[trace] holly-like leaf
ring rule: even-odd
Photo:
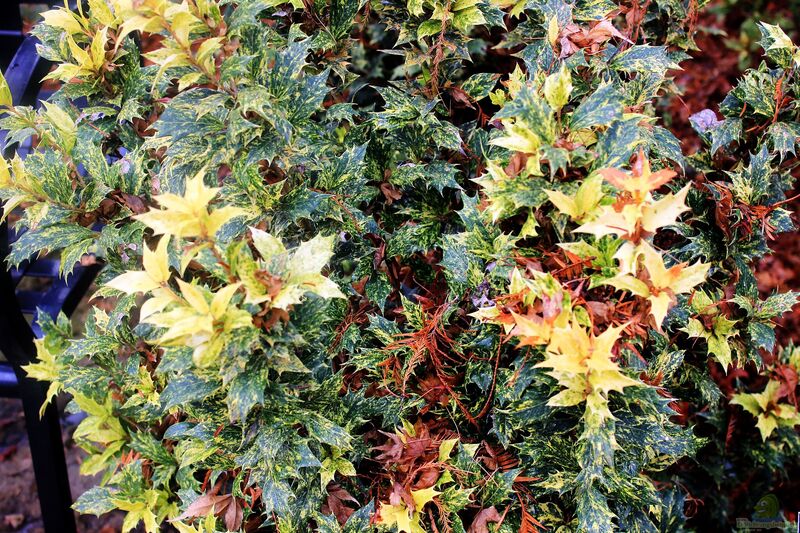
[[[788,403],[779,403],[780,382],[770,380],[763,391],[759,393],[739,393],[734,395],[729,403],[741,406],[758,420],[756,424],[764,441],[769,437],[777,427],[792,427],[800,424],[800,415],[795,407]]]
[[[622,101],[621,96],[613,84],[608,83],[600,85],[597,90],[584,100],[580,104],[573,113],[570,122],[570,127],[575,130],[595,126],[605,126],[622,117]]]
[[[559,191],[544,190],[550,200],[560,212],[568,216],[575,221],[580,222],[593,213],[603,198],[602,185],[603,179],[602,175],[598,173],[590,176],[584,181],[573,196],[569,196]]]
[[[739,334],[734,327],[737,322],[728,319],[720,314],[712,318],[712,327],[708,330],[698,319],[690,318],[688,324],[683,330],[691,337],[705,339],[707,343],[707,350],[709,355],[714,355],[726,371],[728,367],[732,362],[732,351],[729,339]]]

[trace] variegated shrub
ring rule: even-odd
[[[72,437],[86,452],[83,474],[101,474],[99,484],[76,500],[79,513],[126,512],[123,529],[155,532],[168,523],[180,532],[393,530],[402,532],[679,531],[750,515],[728,490],[742,478],[752,479],[750,504],[782,482],[800,457],[796,390],[800,351],[776,346],[773,320],[795,305],[795,293],[759,295],[752,267],[777,233],[793,230],[786,197],[797,161],[800,50],[778,26],[762,25],[765,62],[745,75],[715,112],[706,109],[691,118],[704,147],[690,156],[662,121],[662,101],[678,94],[670,75],[689,57],[698,12],[708,0],[306,0],[90,0],[77,10],[53,9],[35,28],[40,55],[57,65],[46,77],[60,87],[40,108],[13,106],[5,82],[1,88],[2,125],[14,143],[33,138],[33,152],[0,165],[0,196],[21,235],[8,259],[12,266],[40,253],[60,251],[64,277],[82,260],[103,264],[83,332],[77,339],[68,320],[44,321],[38,361],[26,370],[72,398],[68,409],[86,414]]]

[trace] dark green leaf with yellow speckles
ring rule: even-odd
[[[789,154],[796,155],[795,149],[796,149],[797,140],[800,139],[800,123],[794,122],[775,122],[768,128],[767,133],[769,135],[772,145],[772,150],[780,154],[781,160],[784,160]]]
[[[107,487],[97,486],[89,489],[80,495],[75,502],[72,507],[76,511],[83,514],[91,514],[99,516],[112,511],[118,507],[112,500],[117,496]]]
[[[477,101],[487,97],[496,85],[499,75],[492,73],[478,73],[471,76],[461,85],[461,89],[465,92],[473,99]]]
[[[656,72],[662,75],[668,70],[679,68],[664,46],[640,45],[634,45],[615,55],[610,64],[613,69],[626,72],[634,72],[645,73]]]
[[[8,262],[11,266],[16,266],[43,250],[58,250],[72,246],[78,245],[78,253],[71,255],[72,262],[68,264],[63,263],[61,267],[65,273],[70,273],[76,258],[83,254],[94,241],[97,234],[90,229],[74,224],[64,223],[29,230],[22,234],[13,244],[10,252],[7,257]]]
[[[263,403],[267,379],[265,372],[259,368],[257,364],[252,366],[234,378],[230,385],[227,397],[228,410],[231,421],[235,422],[239,421],[244,422],[252,408]]]
[[[160,398],[162,408],[165,412],[175,407],[188,402],[200,402],[219,388],[219,383],[212,381],[208,381],[192,374],[186,374],[175,378],[167,385],[161,394]]]
[[[616,167],[624,165],[643,142],[638,125],[639,121],[638,116],[614,122],[600,137],[597,145],[598,157],[595,164],[595,168]]]
[[[622,106],[621,97],[616,87],[609,83],[600,85],[597,90],[581,102],[573,113],[570,122],[570,127],[575,130],[595,126],[605,126],[622,117]]]
[[[742,121],[737,117],[735,118],[727,118],[720,124],[711,131],[712,142],[711,155],[715,154],[719,149],[727,147],[733,142],[739,140],[742,134]]]

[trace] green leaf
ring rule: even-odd
[[[578,518],[584,530],[590,533],[606,533],[615,529],[615,525],[613,521],[616,517],[609,507],[607,500],[598,490],[592,487],[588,487],[578,491],[576,502],[577,506]]]
[[[477,101],[487,97],[496,85],[499,75],[492,73],[477,73],[472,75],[461,85],[461,89],[465,92],[472,98]]]
[[[597,90],[588,97],[582,101],[573,113],[570,122],[570,128],[574,130],[596,126],[605,126],[621,118],[623,109],[621,96],[614,85],[608,83],[599,85]]]
[[[332,0],[331,5],[330,20],[331,30],[337,40],[345,37],[350,34],[350,29],[357,14],[365,2],[361,0]]]
[[[714,155],[719,149],[727,147],[731,143],[740,139],[742,134],[742,121],[738,118],[727,118],[718,126],[711,130],[712,143],[711,154]]]
[[[730,173],[732,183],[731,188],[736,198],[750,205],[758,205],[763,199],[769,195],[769,188],[771,183],[772,169],[770,162],[771,158],[766,145],[763,145],[760,151],[751,155],[749,163],[746,167],[738,169],[737,171]]]
[[[186,374],[174,378],[169,382],[160,395],[161,407],[164,413],[175,407],[194,402],[200,402],[218,389],[219,384],[213,381],[207,381],[193,374]]]
[[[410,14],[414,16],[420,16],[424,14],[424,0],[407,0],[407,8]]]
[[[453,27],[465,34],[469,32],[474,26],[486,24],[486,20],[482,12],[478,7],[473,5],[465,9],[461,9],[454,12],[452,21]]]
[[[418,183],[428,189],[432,187],[436,189],[439,193],[443,193],[444,188],[462,189],[456,180],[458,169],[455,165],[441,161],[432,161],[434,162],[423,164],[407,164],[399,165],[389,177],[389,181],[393,184],[406,187],[412,186]]]
[[[646,73],[655,72],[663,76],[666,70],[680,68],[669,55],[667,48],[663,46],[641,45],[635,45],[616,55],[610,63],[611,68],[620,71]]]
[[[791,311],[798,302],[800,298],[800,292],[791,291],[781,293],[777,293],[770,296],[762,302],[754,316],[760,319],[765,319],[777,317]]]
[[[595,162],[594,168],[619,167],[628,162],[633,154],[643,142],[639,129],[639,117],[633,117],[627,119],[615,121],[600,137],[597,147],[599,154]]]
[[[265,374],[253,368],[249,368],[248,370],[238,375],[231,383],[227,396],[228,411],[231,422],[244,422],[253,407],[263,404],[264,400],[264,394],[267,384],[267,378]]]
[[[789,154],[796,155],[796,144],[799,137],[800,139],[800,123],[794,122],[775,122],[768,128],[767,133],[769,135],[772,145],[772,149],[780,154],[780,160],[783,161]]]
[[[96,234],[89,229],[75,224],[64,223],[66,224],[55,224],[50,226],[27,230],[12,246],[12,250],[8,257],[9,264],[16,266],[31,257],[37,256],[40,252],[60,250],[72,246],[77,246],[80,251],[86,242],[93,242]],[[73,262],[69,264],[62,264],[61,268],[67,273],[71,271],[75,258],[74,252],[69,260]]]
[[[466,246],[457,242],[453,236],[446,236],[443,245],[443,256],[440,264],[445,270],[446,275],[453,283],[464,284],[468,282],[469,260],[469,255]]]
[[[82,514],[92,514],[98,517],[114,510],[118,507],[112,501],[116,496],[108,487],[96,486],[86,491],[80,495],[72,506],[74,510]]]
[[[770,24],[763,22],[758,22],[758,27],[762,36],[760,43],[767,56],[778,64],[781,68],[789,68],[793,62],[800,65],[800,57],[797,53],[797,48],[789,37],[779,26]]]
[[[681,329],[691,337],[702,338],[706,340],[707,344],[707,350],[709,355],[714,355],[726,371],[728,367],[732,362],[732,351],[729,339],[739,334],[733,326],[738,322],[729,320],[721,315],[713,317],[711,330],[706,330],[705,326],[697,319],[690,318],[686,327]]]

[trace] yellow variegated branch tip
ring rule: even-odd
[[[154,198],[163,209],[157,210],[151,210],[135,217],[153,230],[155,234],[172,235],[183,238],[192,238],[213,239],[219,229],[236,217],[248,216],[248,211],[238,207],[227,205],[218,209],[210,209],[209,204],[215,197],[220,189],[215,187],[207,187],[204,182],[205,168],[186,181],[185,191],[182,196],[171,193],[157,194]]]
[[[534,272],[534,279],[525,279],[519,270],[514,269],[509,290],[510,294],[522,294],[522,303],[527,308],[531,308],[536,300],[542,301],[544,310],[541,315],[535,314],[523,315],[511,311],[513,323],[496,322],[500,312],[495,308],[482,309],[482,320],[503,324],[510,335],[519,339],[519,346],[545,346],[545,359],[534,366],[551,369],[546,373],[556,379],[563,390],[550,398],[547,405],[563,407],[576,405],[586,402],[587,422],[600,423],[612,416],[608,407],[608,393],[612,391],[622,392],[625,387],[643,384],[623,374],[614,356],[613,349],[627,325],[609,327],[596,337],[590,329],[580,323],[586,310],[573,307],[568,293],[552,275],[539,272]]]
[[[731,404],[740,405],[746,411],[757,419],[756,425],[764,441],[779,427],[787,427],[791,428],[800,423],[800,415],[795,406],[789,403],[780,402],[780,393],[781,383],[775,380],[770,380],[764,390],[758,393],[743,393],[735,394],[731,400]]]
[[[407,533],[425,533],[425,529],[422,526],[421,520],[423,508],[437,496],[440,492],[436,491],[434,487],[417,490],[411,490],[410,493],[413,500],[413,507],[408,506],[406,502],[402,500],[388,504],[381,504],[378,517],[378,523],[385,526],[395,526],[398,532]]]
[[[564,327],[555,328],[546,349],[546,358],[534,366],[549,368],[547,374],[556,379],[563,390],[549,399],[548,405],[566,407],[586,402],[587,421],[601,422],[612,416],[608,407],[607,394],[612,391],[622,392],[625,387],[641,385],[639,381],[630,378],[623,374],[614,359],[613,349],[626,325],[610,327],[597,336],[589,332],[583,327],[571,321]]]
[[[605,180],[620,191],[613,205],[604,205],[597,210],[593,219],[583,224],[573,231],[580,233],[589,233],[598,238],[607,235],[615,235],[621,238],[637,242],[645,235],[652,235],[659,229],[675,223],[680,215],[689,210],[684,201],[692,184],[688,184],[676,193],[667,193],[656,201],[652,193],[668,182],[676,175],[674,171],[665,169],[652,173],[648,160],[641,150],[631,173],[626,173],[614,168],[603,169],[598,172]]]
[[[600,283],[612,286],[619,290],[627,291],[650,302],[651,313],[656,326],[659,331],[669,309],[676,301],[676,295],[690,293],[697,286],[703,283],[710,267],[709,263],[697,262],[691,265],[684,263],[676,264],[668,268],[665,265],[663,256],[646,241],[643,240],[636,245],[621,246],[615,257],[619,262],[621,273]]]
[[[168,252],[171,239],[169,234],[162,235],[154,251],[145,245],[143,251],[143,271],[126,271],[108,282],[107,286],[127,294],[146,293],[152,296],[141,305],[140,321],[167,329],[151,342],[164,346],[187,346],[193,348],[193,359],[196,365],[201,367],[213,364],[232,331],[252,324],[252,313],[232,304],[235,293],[242,287],[246,291],[245,302],[255,304],[267,302],[271,308],[286,310],[302,301],[307,292],[326,298],[346,298],[336,283],[320,273],[333,255],[334,238],[318,235],[289,252],[281,241],[267,232],[251,227],[254,246],[262,258],[254,267],[275,276],[280,280],[279,290],[273,295],[254,276],[243,276],[241,281],[225,285],[214,292],[204,286],[177,279],[178,290],[174,290],[169,283],[172,277]],[[211,223],[189,219],[192,214],[201,219],[216,191],[205,187],[199,177],[189,181],[185,196],[163,195],[159,197],[166,209],[154,212],[146,220],[157,230],[168,230],[172,235],[189,236],[202,235],[205,230],[223,222],[214,218],[215,211],[210,213]],[[196,250],[190,249],[186,254],[195,254]]]

